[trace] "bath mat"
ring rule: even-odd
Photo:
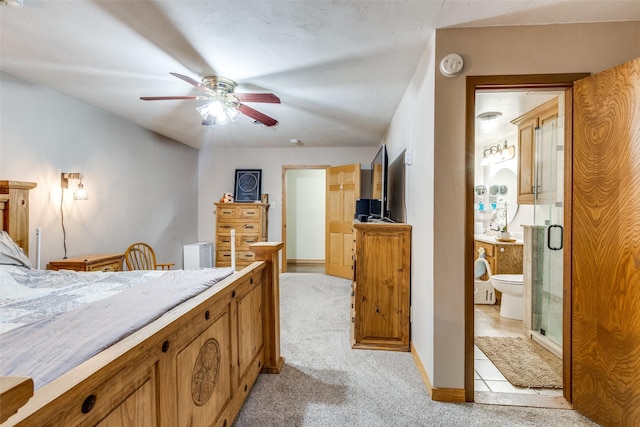
[[[475,340],[475,344],[491,361],[510,383],[515,386],[529,388],[562,389],[562,360],[529,338],[517,337],[500,337],[478,336]]]

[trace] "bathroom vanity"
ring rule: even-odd
[[[492,274],[523,274],[523,240],[518,240],[511,242],[505,242],[497,241],[494,236],[475,236],[474,249],[474,260],[478,258],[480,248],[484,248],[485,252],[485,257],[489,264]],[[488,280],[487,273],[480,278],[483,280]]]

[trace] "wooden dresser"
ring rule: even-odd
[[[411,244],[411,226],[406,224],[368,223],[355,223],[354,228],[354,268],[351,299],[351,339],[353,348],[405,351],[410,351],[410,268]]]
[[[122,266],[123,254],[93,254],[52,261],[49,262],[48,268],[52,270],[58,270],[93,271],[122,271]]]
[[[249,244],[267,241],[268,235],[268,204],[262,203],[215,203],[216,211],[215,267],[226,267],[231,266],[231,230],[235,230],[236,238],[236,269],[240,269],[255,261],[255,254],[249,250]]]

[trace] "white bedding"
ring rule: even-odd
[[[14,266],[0,266],[0,375],[19,375],[33,377],[36,389],[42,386],[159,317],[174,307],[214,285],[232,273],[231,268],[153,272],[145,271],[110,273],[81,273],[66,271],[59,272],[35,270]]]

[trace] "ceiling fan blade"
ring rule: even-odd
[[[257,121],[267,126],[273,126],[278,124],[278,121],[254,109],[243,104],[239,104],[241,105],[237,108],[240,112]]]
[[[178,73],[170,72],[170,74],[192,85],[198,89],[205,92],[211,92],[211,91],[208,87],[197,81],[188,76],[179,74]]]
[[[210,99],[210,97],[206,96],[153,96],[151,97],[140,97],[141,100],[149,101],[162,100],[199,100]]]
[[[268,103],[280,103],[280,99],[275,95],[271,93],[234,93],[234,96],[241,102],[247,102]]]

